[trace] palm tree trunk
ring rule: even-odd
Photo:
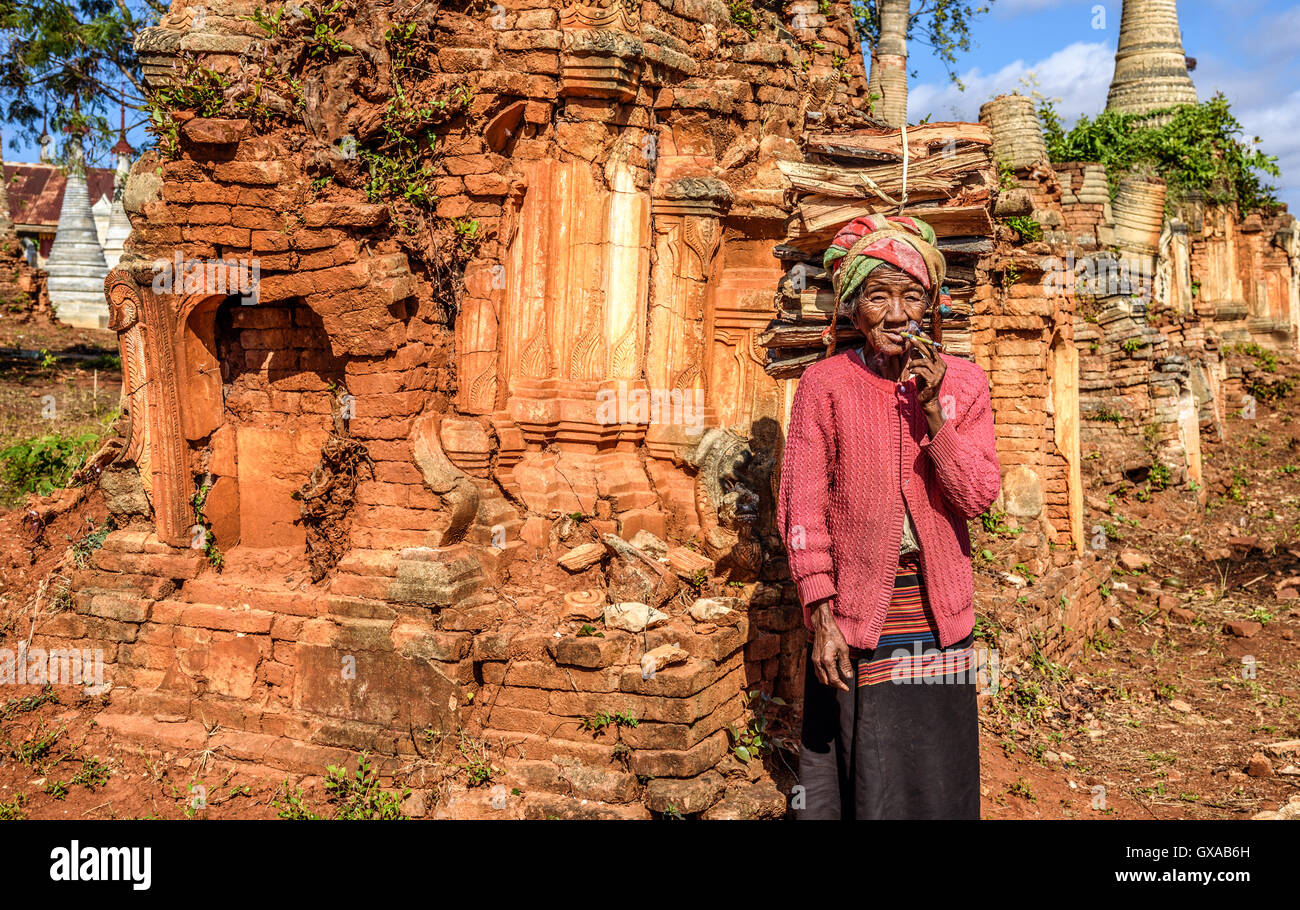
[[[906,39],[910,9],[909,0],[876,0],[880,24],[880,37],[872,52],[869,90],[880,98],[875,103],[875,114],[894,127],[905,125],[907,118],[907,50]]]

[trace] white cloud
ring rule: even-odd
[[[1246,140],[1259,136],[1261,150],[1267,154],[1277,156],[1282,178],[1265,178],[1266,182],[1276,182],[1279,198],[1289,203],[1289,211],[1300,212],[1300,88],[1273,104],[1239,109],[1234,107],[1234,114],[1243,125]]]
[[[1067,123],[1071,123],[1082,113],[1093,114],[1103,109],[1114,66],[1113,50],[1103,43],[1075,42],[1040,60],[1030,63],[1020,59],[1007,64],[995,72],[986,74],[976,67],[960,75],[965,92],[950,83],[924,83],[914,86],[909,94],[909,119],[917,120],[929,113],[936,120],[977,120],[980,105],[998,95],[1013,91],[1028,93],[1035,89],[1048,98],[1059,98],[1057,109]],[[1037,86],[1027,86],[1022,80],[1030,75],[1037,80]]]
[[[1282,55],[1300,50],[1300,5],[1271,17],[1262,24],[1253,37],[1258,42],[1257,47],[1269,54]]]

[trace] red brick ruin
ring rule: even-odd
[[[948,351],[973,358],[990,376],[1004,482],[998,508],[1020,532],[1011,561],[1038,577],[1032,603],[1011,587],[980,593],[979,612],[1001,623],[1003,664],[1034,648],[1059,660],[1077,652],[1106,618],[1100,586],[1114,557],[1084,524],[1084,497],[1163,464],[1174,482],[1201,478],[1199,441],[1244,394],[1219,357],[1224,344],[1248,341],[1294,352],[1300,318],[1295,221],[1194,204],[1162,224],[1163,184],[1130,177],[1112,207],[1099,164],[1052,165],[1015,142],[1016,95],[991,101],[982,121],[891,129],[868,116],[867,79],[847,3],[801,0],[742,29],[719,0],[519,0],[494,5],[353,0],[313,13],[218,0],[198,24],[181,4],[137,42],[149,84],[172,123],[132,169],[124,199],[134,230],[105,288],[122,353],[130,437],[105,475],[117,528],[73,581],[75,607],[42,623],[38,643],[104,649],[111,699],[97,722],[116,737],[154,749],[199,750],[273,774],[314,773],[368,750],[386,770],[418,758],[447,759],[471,741],[526,795],[493,804],[473,790],[438,807],[440,815],[642,817],[669,811],[720,818],[782,816],[787,800],[766,769],[736,760],[730,727],[745,728],[760,690],[798,708],[806,639],[772,514],[784,429],[799,371],[818,355],[829,304],[819,255],[839,225],[864,212],[906,210],[934,224],[949,264]],[[1027,241],[1002,219],[1031,214],[1044,236]],[[1146,262],[1147,293],[1118,266]]]

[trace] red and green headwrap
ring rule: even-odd
[[[922,220],[905,216],[866,215],[856,218],[841,229],[824,254],[823,265],[830,272],[837,305],[837,315],[852,315],[852,301],[870,273],[881,264],[896,266],[918,281],[930,295],[934,326],[938,329],[939,307],[948,300],[942,292],[946,262],[938,249],[935,231]],[[835,318],[827,329],[833,347]]]

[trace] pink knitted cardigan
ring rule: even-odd
[[[782,463],[777,518],[807,623],[811,629],[811,605],[833,596],[833,614],[849,645],[863,649],[877,646],[893,590],[906,501],[919,540],[921,573],[943,648],[964,638],[974,626],[973,579],[967,520],[982,514],[996,498],[1001,484],[987,378],[977,364],[942,354],[947,367],[939,397],[948,417],[933,439],[916,398],[914,378],[900,386],[871,372],[857,351],[845,351],[809,366],[797,384]]]

